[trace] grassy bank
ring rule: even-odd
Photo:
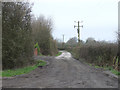
[[[87,61],[90,59],[85,60],[87,59],[83,58],[82,57],[82,62],[84,62],[91,66],[94,66],[96,68],[103,68],[104,70],[108,70],[112,72],[112,73],[116,75],[120,75],[120,72],[119,71],[114,69],[112,66],[108,65],[109,66],[104,65],[100,65],[96,63]],[[71,53],[75,59],[80,60],[81,60],[81,57],[78,57],[78,53],[76,56],[76,53],[70,50],[68,51],[71,52]]]
[[[10,77],[14,76],[28,73],[32,71],[38,67],[39,66],[45,66],[47,63],[46,62],[42,60],[38,60],[37,62],[36,60],[36,64],[32,66],[28,66],[26,67],[13,70],[6,70],[2,71],[2,77]]]
[[[103,68],[104,70],[108,70],[112,72],[112,73],[116,75],[120,75],[120,72],[114,69],[112,69],[114,68],[110,66],[106,67],[96,66],[95,64],[95,66],[91,64],[88,65],[93,66],[96,68]]]
[[[118,70],[117,69],[119,70],[118,67],[119,62],[118,64],[118,58],[116,57],[118,52],[118,47],[116,43],[111,43],[107,42],[101,43],[103,42],[95,42],[90,44],[84,43],[84,44],[80,46],[80,45],[75,47],[67,48],[68,51],[72,53],[70,54],[72,54],[74,58],[79,60],[84,59],[83,61],[85,61],[87,63],[94,65],[94,67],[99,68],[108,68],[108,70],[109,70],[113,73],[117,75],[118,75],[120,71],[116,71]]]
[[[62,52],[57,52],[59,53],[55,55],[58,56],[62,54]]]

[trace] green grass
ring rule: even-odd
[[[8,70],[2,71],[2,77],[9,77],[17,75],[21,75],[22,74],[28,73],[36,68],[37,68],[36,64],[35,66],[30,66],[18,69],[12,70]]]
[[[109,67],[111,66],[107,67],[104,67],[105,70],[110,70],[113,74],[118,75],[120,75],[120,72],[114,69],[112,68],[114,67]]]
[[[109,70],[113,70],[113,67],[109,66],[110,67],[104,67],[104,69]]]
[[[6,70],[2,71],[2,77],[10,77],[23,74],[28,73],[31,71],[32,71],[38,67],[39,66],[45,66],[47,63],[46,62],[42,60],[38,60],[37,62],[36,60],[36,65],[32,66],[28,66],[26,67],[13,70]]]
[[[105,70],[109,70],[110,71],[114,74],[116,75],[120,75],[120,72],[114,69],[112,68],[114,67],[108,66],[110,67],[106,67],[94,66],[96,68],[104,68]],[[90,64],[89,64],[90,66],[92,65]]]
[[[42,55],[40,52],[40,56],[43,56],[45,55]]]
[[[92,64],[88,64],[91,66],[92,66]]]
[[[55,55],[58,56],[62,54],[62,52],[57,52],[59,53]]]
[[[111,71],[113,74],[120,75],[120,71],[119,73],[117,70],[112,69]]]
[[[36,66],[44,66],[48,63],[42,60],[38,60],[36,64]]]
[[[97,68],[101,68],[103,67],[97,66],[94,67]]]

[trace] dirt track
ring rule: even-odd
[[[72,58],[70,53],[65,51],[63,51],[62,55],[61,55],[57,57],[53,57],[47,56],[49,57],[41,56],[43,57],[39,56],[34,59],[41,59],[45,60],[49,62],[49,65],[42,68],[38,68],[28,74],[20,75],[21,76],[16,76],[12,78],[4,78],[3,81],[3,87],[8,87],[13,88],[11,87],[28,88],[117,88],[118,86],[118,79],[113,77],[110,77],[109,74],[106,74],[105,75],[104,70],[99,69],[95,69],[95,68],[88,65]]]

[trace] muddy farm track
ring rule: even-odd
[[[97,69],[82,62],[74,59],[69,52],[65,51],[63,51],[62,55],[58,56],[59,57],[47,56],[38,56],[34,59],[41,59],[47,61],[49,64],[46,66],[42,68],[37,68],[33,71],[28,74],[21,75],[9,78],[3,78],[2,85],[3,87],[12,88],[48,88],[117,88],[118,86],[118,79],[115,77],[105,73],[107,71],[105,71],[101,69]]]

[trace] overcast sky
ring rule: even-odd
[[[36,17],[42,15],[43,15],[47,18],[51,17],[54,23],[53,32],[53,36],[55,40],[57,38],[62,40],[62,36],[64,33],[65,37],[65,41],[72,37],[77,37],[77,28],[73,28],[75,27],[73,26],[78,24],[73,21],[82,21],[84,22],[80,24],[83,25],[83,28],[79,28],[81,29],[80,34],[80,38],[85,41],[88,37],[92,37],[96,40],[97,40],[116,41],[116,37],[117,37],[116,33],[118,29],[118,0],[32,0],[34,1],[34,5],[32,10],[34,14]]]

